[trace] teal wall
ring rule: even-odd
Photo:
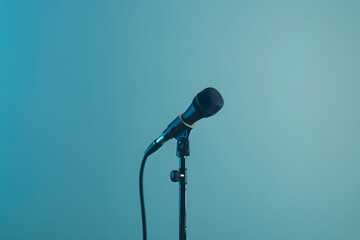
[[[208,86],[216,87],[224,96],[225,106],[216,116],[199,122],[191,137],[191,156],[188,160],[189,178],[187,205],[189,239],[304,240],[360,240],[360,1],[191,1],[187,0],[121,1],[0,1],[0,240],[56,240],[141,239],[141,225],[138,189],[138,172],[143,151],[179,113],[185,110],[197,92]],[[175,141],[171,141],[149,159],[145,171],[145,197],[147,209],[149,239],[178,239],[178,186],[169,180],[169,172],[179,166],[175,153]]]

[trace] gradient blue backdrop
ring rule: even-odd
[[[218,1],[160,0],[150,1],[10,1],[0,0],[0,240],[18,240],[141,239],[141,225],[138,189],[138,172],[143,151],[180,112],[185,110],[197,92],[208,86],[216,87],[224,95],[225,107],[216,116],[199,122],[191,137],[191,156],[188,161],[189,174],[188,197],[188,239],[305,240],[359,240],[360,234],[360,1]],[[171,141],[149,159],[145,174],[145,189],[149,239],[178,239],[178,185],[169,181],[169,172],[179,166],[175,153],[175,141]]]

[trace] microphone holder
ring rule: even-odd
[[[179,182],[180,207],[179,218],[179,240],[186,240],[186,234],[187,230],[186,219],[185,196],[187,180],[186,176],[187,172],[187,168],[185,167],[185,163],[186,157],[190,156],[189,147],[189,134],[192,128],[188,128],[176,137],[177,141],[177,149],[176,154],[179,159],[180,163],[179,170],[173,170],[170,175],[171,182]]]

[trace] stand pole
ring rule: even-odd
[[[186,195],[185,195],[187,180],[186,176],[187,172],[186,166],[185,165],[186,157],[189,156],[189,147],[188,132],[184,136],[184,137],[178,139],[177,146],[177,155],[179,158],[180,162],[180,166],[179,171],[175,170],[172,171],[170,177],[173,182],[175,182],[179,181],[180,208],[179,215],[180,215],[179,222],[179,239],[182,240],[186,240],[186,233],[187,229],[186,220],[186,205],[185,207],[186,199]]]
[[[185,204],[186,196],[185,198],[186,184],[186,174],[185,161],[185,157],[180,157],[180,179],[179,183],[180,203],[180,212],[179,235],[180,235],[179,238],[181,240],[186,240],[186,232],[187,228],[186,221],[186,208]]]

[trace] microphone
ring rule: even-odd
[[[182,133],[187,130],[189,131],[195,127],[195,123],[200,119],[209,117],[217,113],[224,105],[224,101],[220,93],[214,88],[208,87],[203,90],[197,94],[188,108],[185,112],[181,114],[172,121],[163,132],[161,136],[154,140],[149,146],[145,152],[145,156],[149,156],[161,147],[164,143],[173,138],[177,139],[181,137]]]

